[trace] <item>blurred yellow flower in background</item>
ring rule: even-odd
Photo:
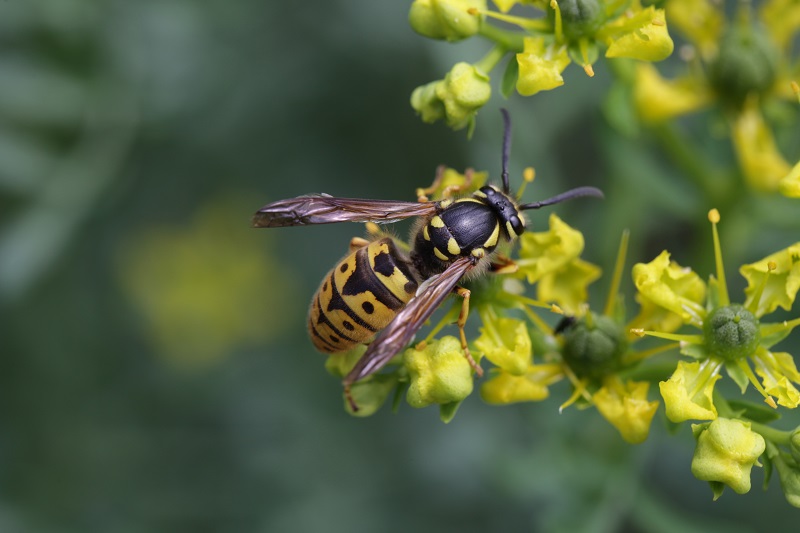
[[[185,224],[153,226],[142,230],[123,243],[119,251],[118,273],[121,286],[141,315],[152,342],[159,354],[177,364],[191,366],[209,364],[224,358],[243,345],[262,343],[277,336],[286,323],[287,318],[295,315],[294,281],[290,271],[279,262],[277,254],[270,254],[264,250],[270,236],[250,230],[243,201],[223,200],[204,206]]]

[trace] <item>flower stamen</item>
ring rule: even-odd
[[[719,284],[719,302],[720,306],[728,306],[730,304],[725,275],[720,243],[717,226],[720,220],[720,215],[717,209],[711,209],[708,214],[708,218],[712,225],[712,229],[717,277]]]

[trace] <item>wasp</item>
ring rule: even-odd
[[[316,348],[325,353],[341,353],[361,344],[368,344],[366,351],[343,380],[346,396],[353,410],[358,409],[350,394],[350,387],[356,382],[378,371],[413,340],[416,333],[450,294],[455,292],[464,298],[458,324],[463,352],[478,375],[483,373],[470,354],[464,332],[469,306],[469,291],[457,285],[466,277],[479,276],[488,270],[497,254],[496,247],[503,242],[514,242],[524,231],[527,223],[523,212],[584,196],[603,197],[602,191],[593,187],[578,187],[542,201],[520,204],[511,193],[507,168],[511,143],[511,125],[508,113],[503,108],[504,130],[501,171],[502,188],[487,184],[469,196],[430,201],[423,196],[416,202],[339,198],[324,194],[312,194],[271,203],[258,210],[253,217],[252,226],[259,228],[298,226],[344,222],[391,223],[416,216],[420,219],[412,233],[411,248],[408,254],[389,236],[371,242],[358,238],[351,240],[350,253],[326,275],[312,300],[308,321],[309,334]]]

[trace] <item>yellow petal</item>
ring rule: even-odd
[[[529,401],[539,401],[547,398],[549,394],[548,388],[544,382],[533,379],[528,375],[517,376],[506,372],[501,372],[496,376],[484,382],[481,387],[480,392],[482,399],[486,402],[492,404],[506,404]]]
[[[649,433],[651,422],[659,405],[658,401],[647,402],[647,394],[650,384],[646,382],[640,382],[614,383],[619,379],[615,377],[608,380],[606,384],[593,395],[592,399],[597,409],[620,433],[625,440],[632,444],[637,444],[645,441]]]
[[[778,150],[771,131],[764,120],[755,99],[748,99],[733,125],[732,132],[732,139],[741,169],[749,185],[757,190],[768,192],[774,192],[778,190],[779,184],[790,172],[790,167]]]
[[[524,96],[529,96],[543,90],[549,90],[563,85],[564,81],[561,74],[570,62],[569,56],[565,46],[546,45],[543,37],[525,37],[524,42],[524,51],[515,55],[519,66],[519,73],[516,87],[518,92]]]
[[[648,63],[641,63],[636,66],[636,75],[634,87],[634,103],[639,115],[647,122],[658,122],[696,111],[706,106],[712,101],[712,97],[706,85],[698,79],[688,76],[674,80],[665,80],[654,66]]]
[[[541,301],[557,303],[568,314],[575,314],[588,299],[588,285],[601,277],[601,269],[595,265],[577,258],[563,266],[559,269],[542,277],[537,284],[537,298]]]
[[[800,241],[782,250],[753,263],[744,265],[740,269],[740,273],[748,282],[748,286],[745,290],[746,297],[745,306],[749,309],[755,309],[754,315],[761,317],[772,312],[779,307],[790,311],[800,288]],[[753,299],[759,297],[758,306],[754,305]],[[762,286],[764,291],[759,294]],[[776,268],[770,270],[771,265]]]
[[[792,169],[779,183],[779,190],[781,194],[790,198],[800,198],[800,162],[798,162]]]
[[[791,41],[793,37],[800,28],[800,3],[795,0],[772,0],[763,3],[760,13],[760,19],[768,29],[770,37],[781,48],[785,48]]]
[[[679,361],[675,371],[669,380],[660,382],[659,387],[665,403],[667,417],[673,422],[677,423],[692,419],[701,420],[714,420],[717,416],[717,412],[712,400],[714,383],[722,377],[715,373],[720,365],[707,359],[704,363]]]
[[[702,303],[705,297],[706,288],[705,284],[698,275],[688,268],[684,268],[669,259],[669,253],[664,251],[656,259],[646,264],[641,263],[634,265],[633,272],[634,283],[641,294],[652,302],[681,316],[683,320],[697,325],[701,324],[706,313]]]
[[[515,261],[518,267],[520,275],[524,275],[531,284],[535,283],[544,276],[560,269],[578,257],[584,248],[584,239],[581,233],[566,224],[554,214],[551,214],[549,220],[550,230],[546,232],[526,232],[520,238],[520,258]]]
[[[598,33],[598,37],[606,42],[608,46],[606,57],[613,58],[629,58],[647,61],[660,61],[669,57],[675,47],[668,31],[664,11],[651,6],[635,13],[631,16],[625,14],[606,26]]]
[[[516,375],[521,375],[525,373],[532,361],[532,348],[526,322],[522,320],[511,318],[499,318],[490,322],[486,322],[481,329],[481,336],[475,340],[475,346],[480,351],[494,364],[500,367],[507,372]]]
[[[712,57],[716,54],[717,44],[721,35],[724,22],[724,16],[717,2],[710,0],[670,0],[666,12],[667,19],[671,27],[683,34],[698,48],[702,56],[706,58]]]

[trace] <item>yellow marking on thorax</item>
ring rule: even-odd
[[[479,259],[484,257],[485,255],[485,250],[482,248],[476,248],[472,250],[471,255]]]
[[[495,226],[493,232],[485,242],[484,245],[487,248],[492,248],[496,246],[498,242],[499,236],[499,223],[495,223]]]
[[[430,221],[430,225],[434,227],[435,228],[443,228],[445,225],[442,219],[438,216],[434,216]]]
[[[440,205],[440,207],[444,209],[451,205],[453,202],[453,200],[451,199],[445,199],[447,200],[442,200],[439,205]]]
[[[461,250],[455,239],[452,236],[448,241],[447,249],[451,256],[456,256],[460,255],[461,251]]]
[[[465,202],[469,202],[483,204],[485,205],[485,203],[478,199],[473,197],[467,197],[457,200],[458,203]]]
[[[436,257],[443,261],[448,261],[449,259],[446,255],[441,252],[440,252],[438,248],[434,247],[434,253]]]
[[[430,236],[428,228],[428,225],[424,225],[422,230],[423,236],[426,241],[431,241]]]

